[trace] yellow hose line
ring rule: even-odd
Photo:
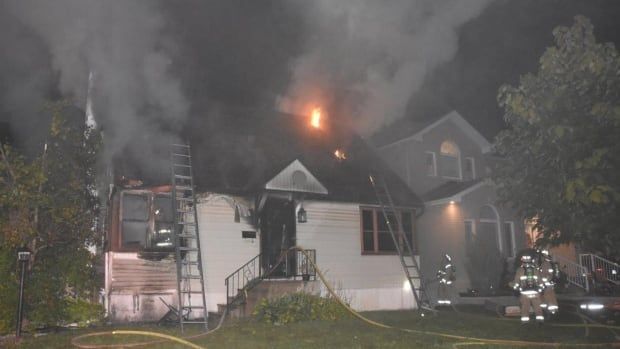
[[[487,345],[486,343],[482,342],[456,342],[458,343],[454,343],[452,346],[453,349],[458,349],[459,347],[466,346],[471,346],[476,345],[478,346],[483,345]]]
[[[76,347],[86,349],[116,348],[138,347],[163,343],[167,341],[175,341],[195,349],[206,349],[181,338],[156,332],[144,331],[122,330],[114,330],[116,331],[99,332],[91,333],[75,337],[71,340],[71,344]],[[131,343],[111,344],[101,344],[91,345],[78,343],[79,340],[89,337],[105,336],[112,335],[133,335],[131,334],[162,338],[161,340]]]
[[[382,328],[399,330],[404,332],[428,335],[458,340],[468,342],[462,344],[454,343],[461,345],[474,345],[475,343],[500,345],[529,346],[557,347],[560,346],[586,347],[590,348],[597,347],[620,347],[620,342],[598,343],[573,343],[541,342],[510,340],[470,337],[438,332],[409,329],[396,327],[380,323],[367,318],[357,312],[342,300],[333,289],[332,285],[327,280],[316,264],[301,246],[290,247],[301,251],[312,265],[320,279],[323,283],[331,295],[347,310],[354,316],[363,321],[371,325]],[[582,327],[585,325],[573,325],[572,327]],[[600,325],[600,327],[609,327],[606,325]],[[613,328],[619,328],[616,326],[609,326]]]
[[[461,346],[486,345],[538,346],[545,347],[556,347],[561,346],[584,347],[590,348],[599,347],[620,347],[620,342],[594,343],[570,343],[548,342],[540,342],[513,340],[482,338],[455,335],[439,332],[418,330],[395,327],[374,321],[363,316],[353,309],[339,297],[318,267],[315,262],[311,259],[306,250],[299,246],[295,246],[288,249],[301,251],[314,268],[321,281],[325,286],[329,292],[341,305],[354,316],[366,323],[380,328],[397,330],[409,333],[420,334],[464,341],[453,344],[453,348],[457,348]],[[91,333],[75,337],[71,340],[71,344],[77,347],[85,349],[112,348],[123,348],[150,345],[164,342],[164,340],[129,344],[93,345],[78,344],[77,341],[82,338],[107,335],[139,335],[156,337],[173,341],[180,343],[195,349],[207,349],[178,337],[155,332],[144,331],[116,330],[117,331]],[[553,326],[562,327],[595,327],[613,329],[620,329],[620,326],[614,326],[598,324],[552,324]],[[213,332],[219,328],[222,323],[220,320],[220,323],[214,330],[201,334],[184,338],[196,338]]]
[[[206,349],[206,347],[202,347],[190,342],[180,338],[173,336],[155,332],[143,331],[121,330],[113,331],[112,332],[113,335],[139,335],[156,337],[166,339],[180,343],[192,348],[197,349]]]

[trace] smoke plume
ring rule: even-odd
[[[122,151],[127,145],[136,141],[153,145],[159,144],[151,141],[169,137],[169,130],[176,125],[181,125],[187,114],[188,103],[182,91],[180,81],[173,76],[169,67],[171,62],[170,53],[175,47],[164,32],[166,21],[155,1],[105,1],[85,0],[31,1],[10,1],[5,4],[7,12],[36,36],[41,39],[48,50],[57,88],[64,97],[71,99],[79,108],[86,109],[86,93],[92,93],[92,106],[96,121],[104,131],[106,156],[110,157]],[[163,150],[155,147],[141,147],[141,158],[151,158]],[[40,99],[42,92],[27,87],[20,97]],[[92,88],[89,88],[89,77],[92,73]]]
[[[232,122],[227,111],[230,107],[253,108],[275,108],[306,116],[314,106],[321,106],[329,118],[351,123],[365,135],[404,115],[408,101],[432,71],[455,55],[461,26],[481,13],[491,0],[388,0],[294,1],[266,0],[258,2],[133,0],[128,1],[80,0],[0,0],[0,45],[6,49],[0,59],[0,117],[9,116],[13,130],[23,143],[30,141],[35,133],[45,133],[44,123],[39,111],[45,99],[71,98],[76,105],[92,114],[104,133],[105,153],[108,160],[117,154],[132,155],[148,171],[158,158],[165,168],[168,142],[184,127],[202,136],[208,133],[217,138],[222,128]],[[252,120],[245,120],[241,125],[251,124]]]
[[[290,89],[278,100],[280,108],[289,112],[306,113],[315,105],[327,106],[335,118],[350,120],[362,134],[372,133],[383,125],[403,116],[410,97],[420,88],[426,76],[441,64],[449,61],[455,54],[458,48],[458,31],[461,26],[481,13],[492,0],[473,0],[469,1],[453,0],[395,0],[391,1],[353,0],[334,1],[322,0],[311,2],[307,11],[307,26],[312,32],[307,39],[305,53],[296,60]]]

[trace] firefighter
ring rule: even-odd
[[[539,269],[543,284],[544,284],[544,290],[542,296],[542,302],[541,307],[548,310],[553,315],[559,310],[557,300],[554,289],[555,286],[559,281],[560,274],[558,265],[552,259],[548,250],[544,249],[539,252]]]
[[[532,307],[536,317],[536,321],[542,323],[544,319],[540,305],[541,302],[540,295],[544,288],[544,286],[541,281],[541,277],[534,260],[531,254],[526,253],[521,256],[521,265],[517,270],[512,285],[515,290],[519,292],[520,296],[521,310],[521,323],[527,323],[530,319],[530,304]]]
[[[438,291],[438,304],[443,305],[451,305],[450,292],[453,283],[455,279],[455,274],[456,270],[449,255],[445,254],[442,262],[441,267],[437,272],[437,278],[439,282]]]

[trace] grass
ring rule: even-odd
[[[251,319],[233,320],[226,323],[219,331],[190,341],[207,348],[452,348],[456,340],[430,335],[407,333],[399,330],[378,328],[367,324],[356,318],[350,318],[333,322],[327,321],[313,321],[277,326],[257,322]],[[584,328],[557,327],[550,324],[582,323],[576,315],[566,314],[542,326],[535,324],[521,325],[518,320],[499,319],[496,314],[474,307],[462,307],[459,312],[443,311],[434,316],[421,317],[418,313],[409,311],[384,311],[363,313],[363,315],[375,321],[398,327],[428,331],[442,332],[471,337],[568,343],[586,343],[611,342],[615,340],[615,336],[610,329],[591,328],[586,338]],[[9,348],[30,348],[34,349],[51,348],[71,348],[70,339],[80,334],[118,329],[132,329],[161,332],[181,337],[180,332],[174,327],[160,327],[152,325],[127,327],[102,327],[94,329],[62,332],[35,338],[24,339],[19,346],[9,343],[4,344]],[[145,337],[133,336],[86,337],[79,343],[88,344],[109,344],[128,343],[149,340]],[[155,345],[149,345],[148,348],[188,348],[182,345],[167,342]],[[185,336],[200,333],[199,328],[190,328],[186,331]],[[473,348],[510,348],[510,346],[487,345]]]

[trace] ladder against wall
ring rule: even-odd
[[[206,300],[203,269],[199,236],[197,209],[193,177],[191,152],[189,144],[171,144],[172,199],[174,216],[174,226],[177,279],[179,322],[182,332],[184,328],[184,324],[193,323],[203,324],[206,330],[208,326],[208,312],[206,308]]]
[[[392,238],[402,266],[404,272],[408,281],[417,307],[421,310],[433,310],[428,294],[423,281],[418,263],[415,257],[410,239],[407,235],[403,233],[402,219],[397,213],[393,200],[383,176],[378,174],[370,174],[369,179],[373,187],[387,226]]]

